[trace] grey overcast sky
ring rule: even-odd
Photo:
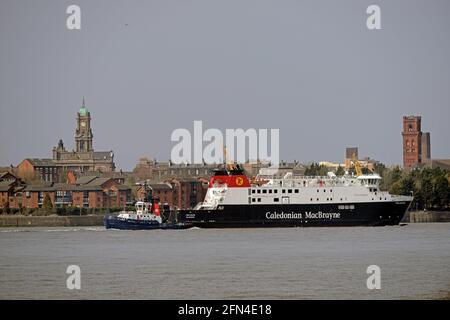
[[[74,148],[75,117],[83,96],[91,113],[95,150],[114,150],[117,167],[130,171],[141,156],[146,156],[166,161],[174,144],[169,138],[175,128],[193,129],[193,120],[203,120],[204,128],[280,128],[280,157],[285,160],[316,161],[343,161],[345,146],[359,146],[361,156],[368,156],[389,164],[401,163],[402,148],[401,131],[402,115],[421,114],[423,131],[431,131],[432,158],[450,158],[450,0],[349,1],[247,0],[61,1],[1,0],[0,9],[0,166],[16,165],[26,157],[51,157],[51,150],[61,137],[68,149]],[[81,30],[71,31],[66,28],[66,9],[71,3],[81,6]],[[369,31],[366,26],[366,9],[371,4],[380,5],[382,30]]]

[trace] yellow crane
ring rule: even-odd
[[[362,173],[361,165],[356,157],[356,155],[354,152],[352,156],[352,161],[355,168],[356,174],[356,176],[360,176],[364,173]]]

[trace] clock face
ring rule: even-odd
[[[87,126],[85,125],[87,124],[83,121],[79,124],[83,127]]]

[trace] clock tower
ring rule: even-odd
[[[93,136],[90,123],[91,118],[88,110],[85,106],[85,101],[83,96],[82,106],[77,114],[77,126],[75,136],[76,152],[88,152],[93,151],[93,146],[92,144]]]

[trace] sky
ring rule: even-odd
[[[431,132],[432,158],[450,158],[450,35],[450,0],[402,0],[390,1],[370,0],[312,1],[286,0],[213,0],[95,1],[1,0],[0,8],[0,166],[18,165],[23,159],[34,157],[51,158],[53,146],[62,138],[67,149],[73,150],[76,113],[84,96],[91,115],[95,151],[114,150],[116,166],[125,170],[132,170],[139,158],[145,156],[167,162],[175,143],[169,139],[176,128],[186,128],[192,132],[194,120],[202,120],[204,128],[280,129],[280,158],[285,160],[314,161],[343,161],[346,146],[358,146],[360,157],[368,156],[388,164],[400,164],[402,160],[402,116],[407,115],[422,115],[422,130]],[[73,3],[81,7],[81,30],[68,30],[66,8]],[[368,30],[366,9],[371,3],[381,7],[381,30]]]

